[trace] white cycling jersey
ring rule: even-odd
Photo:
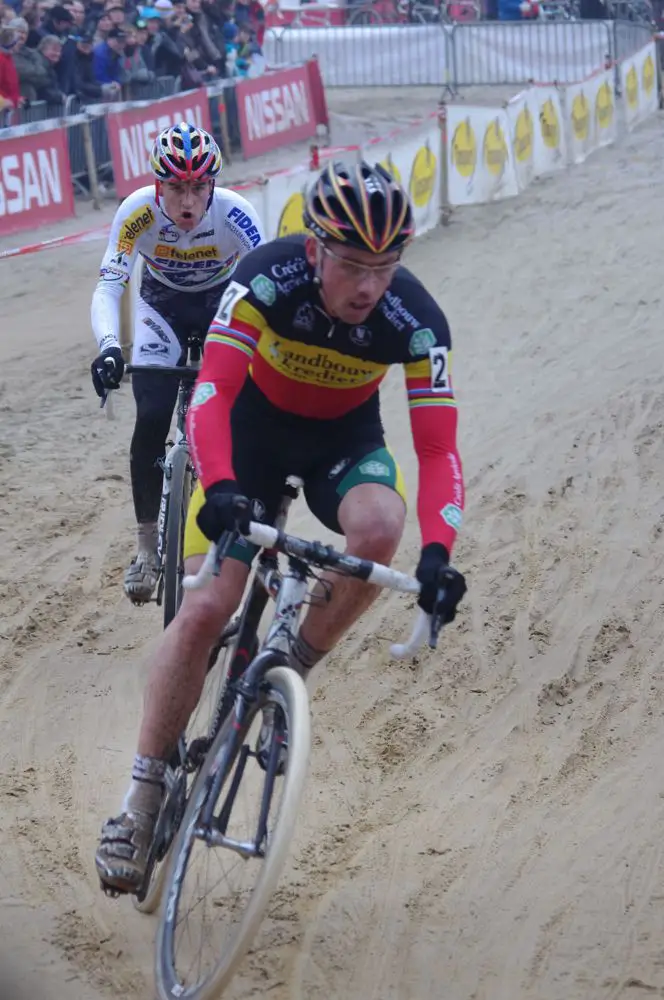
[[[91,314],[93,331],[101,351],[119,342],[120,299],[139,256],[143,257],[149,273],[160,283],[170,289],[187,294],[206,291],[229,279],[242,256],[265,240],[262,224],[252,205],[244,198],[232,190],[216,187],[210,207],[196,228],[187,232],[178,229],[157,204],[153,185],[137,190],[125,199],[116,212],[111,229],[107,249],[101,264],[99,280],[92,299]]]

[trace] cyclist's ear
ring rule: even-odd
[[[307,236],[305,240],[305,254],[308,262],[311,267],[316,268],[319,263],[318,255],[319,245],[318,241],[313,236]]]

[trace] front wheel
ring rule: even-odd
[[[194,786],[169,861],[163,903],[156,940],[155,978],[159,1000],[174,1000],[186,995],[187,1000],[213,1000],[228,983],[252,942],[277,883],[289,851],[306,778],[310,748],[310,715],[306,689],[301,678],[291,668],[279,666],[266,672],[262,698],[248,707],[239,732],[233,715],[226,720],[209,751]],[[253,748],[264,706],[274,704],[277,719],[286,728],[288,751],[284,774],[277,777],[269,764],[266,772],[259,767]],[[207,827],[202,826],[205,806],[212,807],[212,823]],[[214,803],[207,797],[218,788]],[[278,751],[274,747],[270,753],[274,763]]]
[[[192,467],[187,449],[177,445],[171,466],[170,487],[165,534],[164,594],[163,598],[164,628],[168,626],[178,611],[182,598],[182,582],[184,573],[183,556],[185,524],[193,485]]]

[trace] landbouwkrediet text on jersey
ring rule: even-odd
[[[383,314],[392,324],[397,330],[402,331],[410,327],[414,330],[421,327],[420,321],[414,317],[402,303],[401,297],[393,293],[388,289],[385,293],[383,299],[379,304],[379,308]]]

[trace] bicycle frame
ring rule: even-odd
[[[157,554],[160,565],[162,564],[170,491],[173,464],[177,453],[184,450],[189,455],[189,448],[186,430],[186,418],[188,411],[193,387],[191,383],[180,382],[176,407],[176,423],[173,444],[160,463],[163,473],[163,480],[157,526]],[[161,604],[162,576],[156,604]]]

